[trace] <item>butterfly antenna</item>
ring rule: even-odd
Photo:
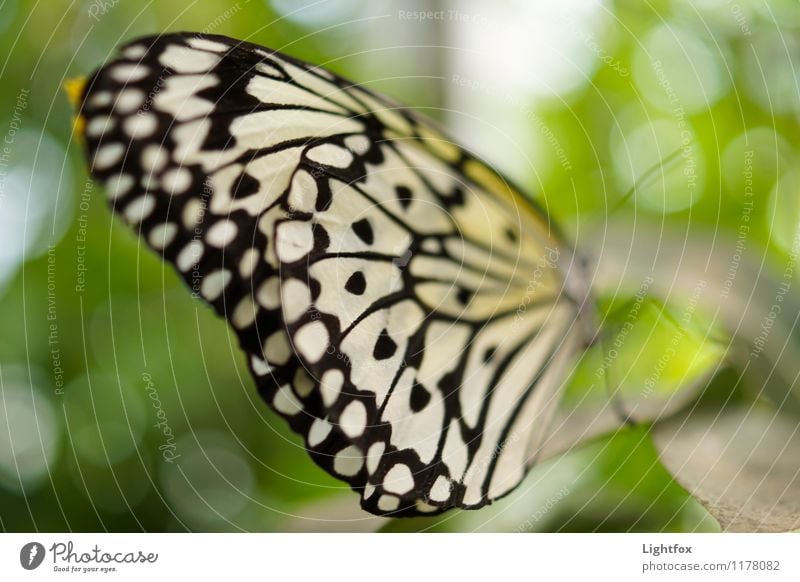
[[[635,193],[641,186],[645,182],[656,172],[664,169],[672,162],[679,157],[685,146],[683,145],[677,148],[665,158],[648,168],[637,180],[626,193],[612,208],[609,213],[610,215],[619,210]]]

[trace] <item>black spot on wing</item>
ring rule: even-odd
[[[251,196],[258,193],[260,186],[259,181],[246,172],[242,172],[242,173],[232,188],[231,197],[239,199]]]
[[[324,252],[330,246],[330,236],[324,226],[320,224],[313,225],[314,249],[315,252]]]
[[[363,273],[360,271],[355,271],[348,279],[345,285],[345,289],[350,293],[356,295],[362,295],[366,289],[366,280]]]
[[[458,301],[462,306],[466,306],[468,304],[473,293],[470,289],[465,288],[461,288],[457,293],[456,297]]]
[[[396,196],[402,208],[407,209],[410,205],[413,199],[413,195],[411,190],[406,186],[402,185],[398,185],[395,190]]]
[[[411,390],[409,404],[412,411],[416,413],[424,409],[430,401],[431,395],[427,389],[419,383],[415,383]]]
[[[368,219],[364,218],[354,223],[351,228],[358,237],[367,245],[372,245],[374,241],[374,233],[371,225]]]
[[[389,336],[388,332],[385,328],[380,334],[375,344],[373,352],[373,357],[377,360],[385,360],[391,358],[395,353],[398,347],[395,341]]]

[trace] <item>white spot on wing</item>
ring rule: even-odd
[[[113,200],[126,194],[130,190],[134,183],[133,177],[127,174],[121,173],[110,177],[105,183],[106,192],[109,199]]]
[[[466,445],[460,435],[460,426],[456,420],[452,420],[449,427],[442,454],[442,461],[448,468],[452,476],[456,479],[460,480],[466,470],[468,462],[468,454]]]
[[[250,248],[242,253],[239,264],[239,273],[242,278],[248,278],[252,275],[254,270],[258,263],[259,257],[259,251],[254,248]]]
[[[431,513],[439,510],[440,508],[430,505],[419,499],[417,499],[415,503],[415,507],[418,512],[423,513]]]
[[[309,430],[308,436],[307,438],[309,446],[314,447],[322,443],[331,431],[333,426],[328,422],[322,419],[317,418],[312,424]]]
[[[302,326],[296,333],[294,337],[294,343],[299,353],[310,363],[316,363],[322,357],[329,345],[329,335],[327,329],[323,323],[319,321],[313,321]]]
[[[211,101],[196,96],[201,90],[218,85],[218,79],[215,75],[207,74],[205,75],[189,75],[173,76],[166,79],[164,86],[156,95],[153,100],[154,107],[171,115],[178,121],[184,121],[194,118],[206,116],[214,109],[214,105]]]
[[[318,190],[316,182],[309,173],[303,170],[298,170],[292,179],[291,186],[288,198],[288,204],[293,211],[310,212],[314,212]]]
[[[278,277],[270,277],[262,283],[257,292],[256,298],[260,305],[268,309],[276,309],[280,304],[280,300],[279,287],[280,283]]]
[[[218,270],[204,276],[201,285],[201,294],[209,301],[215,301],[221,294],[230,281],[231,277],[231,272],[227,270],[223,269],[222,270]]]
[[[344,382],[344,375],[340,370],[336,369],[325,371],[320,381],[320,392],[325,406],[330,407],[335,403],[339,396]]]
[[[198,263],[204,252],[204,247],[201,241],[196,240],[192,240],[183,248],[177,257],[176,264],[180,271],[185,272],[189,270]]]
[[[363,403],[359,400],[354,400],[345,407],[340,416],[339,421],[341,430],[350,438],[355,438],[361,435],[366,430],[367,416],[367,410]]]
[[[224,219],[215,223],[208,231],[206,235],[207,243],[218,248],[223,248],[234,240],[238,233],[238,228],[235,222],[228,219]]]
[[[424,251],[434,255],[438,255],[442,253],[442,249],[441,244],[438,239],[430,238],[426,238],[422,243],[421,247]]]
[[[192,230],[199,224],[205,212],[205,207],[202,201],[198,199],[190,199],[183,208],[182,219],[185,228]]]
[[[302,405],[293,394],[288,385],[284,385],[277,391],[273,401],[273,405],[277,411],[290,416],[297,414],[302,410]]]
[[[383,495],[378,501],[378,508],[382,511],[388,512],[396,510],[399,506],[399,498],[391,495]]]
[[[139,59],[145,55],[147,51],[146,46],[142,45],[133,45],[126,48],[123,52],[124,56],[130,59]]]
[[[138,81],[142,79],[150,73],[149,68],[142,64],[131,64],[121,63],[113,66],[110,72],[110,76],[115,80],[121,83],[126,83]]]
[[[376,442],[371,445],[367,452],[366,463],[367,471],[371,474],[375,472],[379,465],[379,463],[385,449],[385,442]]]
[[[255,320],[258,310],[258,308],[250,296],[245,296],[240,301],[234,310],[231,319],[234,326],[238,329],[243,329],[251,325]]]
[[[88,102],[89,105],[97,107],[103,107],[111,104],[113,99],[112,93],[108,91],[102,91],[93,94],[89,99]]]
[[[177,233],[177,225],[173,223],[163,223],[154,227],[150,232],[148,236],[148,242],[150,246],[157,250],[161,250],[170,244]]]
[[[306,154],[309,160],[325,165],[340,168],[346,168],[353,162],[353,154],[349,150],[337,145],[329,143],[325,143],[309,150]]]
[[[276,253],[279,260],[285,263],[290,263],[298,260],[307,255],[312,250],[314,243],[311,223],[304,221],[288,221],[280,224],[276,231]]]
[[[281,290],[282,294],[282,302],[284,318],[287,323],[293,323],[302,316],[311,305],[311,296],[309,288],[306,284],[299,280],[295,279],[288,279],[283,282]]]
[[[364,135],[356,134],[358,135],[351,135],[345,138],[345,145],[354,153],[358,155],[362,155],[366,153],[370,146],[370,141],[368,137]]]
[[[179,73],[198,73],[208,71],[219,62],[220,56],[210,53],[206,51],[198,50],[178,45],[171,45],[159,56],[159,61],[163,66],[168,67]]]
[[[125,152],[125,149],[123,145],[119,143],[112,143],[110,144],[103,145],[96,150],[94,158],[93,168],[96,170],[100,170],[107,169],[121,160]]]
[[[141,161],[142,169],[147,172],[152,173],[156,173],[164,168],[168,160],[168,154],[163,147],[157,144],[152,144],[145,147],[142,152]]]
[[[131,223],[139,223],[150,215],[155,207],[155,198],[150,195],[142,195],[131,202],[125,207],[124,214],[125,219]]]
[[[223,52],[229,48],[226,44],[219,42],[201,38],[192,38],[187,41],[192,48],[214,52]]]
[[[268,309],[277,309],[280,305],[280,295],[279,290],[280,282],[277,277],[271,277],[263,282],[256,293],[256,298],[261,306],[262,305]]]
[[[251,356],[251,366],[254,373],[260,376],[263,376],[269,373],[272,369],[264,360],[255,356]]]
[[[314,389],[314,382],[312,378],[303,367],[299,367],[296,372],[293,379],[293,388],[298,395],[302,398],[308,397]]]
[[[278,365],[282,365],[288,362],[292,354],[291,347],[284,331],[277,331],[268,337],[264,344],[263,350],[267,361]]]
[[[283,79],[284,77],[283,73],[276,67],[270,63],[264,62],[260,62],[255,66],[256,71],[269,77],[279,79]]]
[[[115,124],[114,118],[109,116],[98,116],[91,119],[87,124],[85,132],[87,136],[94,137],[98,137],[108,131],[112,130]]]
[[[144,113],[132,116],[125,120],[124,125],[125,132],[133,139],[139,139],[151,136],[157,130],[157,118],[151,113]]]
[[[142,106],[145,100],[145,95],[143,91],[137,88],[126,88],[119,92],[114,107],[115,114],[126,114],[131,112]]]
[[[401,463],[397,463],[388,471],[384,479],[383,486],[386,491],[402,495],[410,491],[414,486],[414,481],[411,471],[407,465]]]
[[[361,469],[363,465],[363,457],[359,449],[354,446],[350,446],[338,452],[334,458],[334,471],[342,476],[351,477],[357,474]]]
[[[165,192],[172,195],[180,194],[184,193],[188,189],[192,182],[192,177],[190,172],[185,168],[179,167],[171,169],[164,173],[162,180],[162,187]]]
[[[429,497],[431,500],[443,503],[449,499],[451,494],[451,485],[447,478],[443,475],[439,475],[431,487],[429,493]]]

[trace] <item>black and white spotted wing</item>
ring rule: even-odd
[[[586,293],[572,269],[573,253],[550,229],[545,216],[489,167],[446,139],[431,122],[335,75],[267,49],[219,36],[174,34],[135,41],[88,79],[81,95],[81,117],[92,173],[104,183],[113,208],[180,272],[188,284],[230,322],[247,354],[261,395],[303,438],[315,462],[359,491],[364,509],[377,514],[416,515],[455,507],[478,508],[514,489],[535,459],[572,358],[584,344],[583,309]]]

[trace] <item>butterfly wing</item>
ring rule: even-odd
[[[103,181],[115,210],[179,271],[189,286],[229,321],[247,355],[261,395],[302,435],[314,461],[361,493],[363,508],[377,514],[414,515],[456,507],[479,508],[513,489],[522,479],[543,440],[570,361],[583,344],[585,291],[570,273],[573,255],[539,210],[489,167],[445,138],[432,123],[382,97],[322,70],[258,46],[216,36],[175,34],[134,41],[90,79],[83,96],[86,141],[93,174]]]

